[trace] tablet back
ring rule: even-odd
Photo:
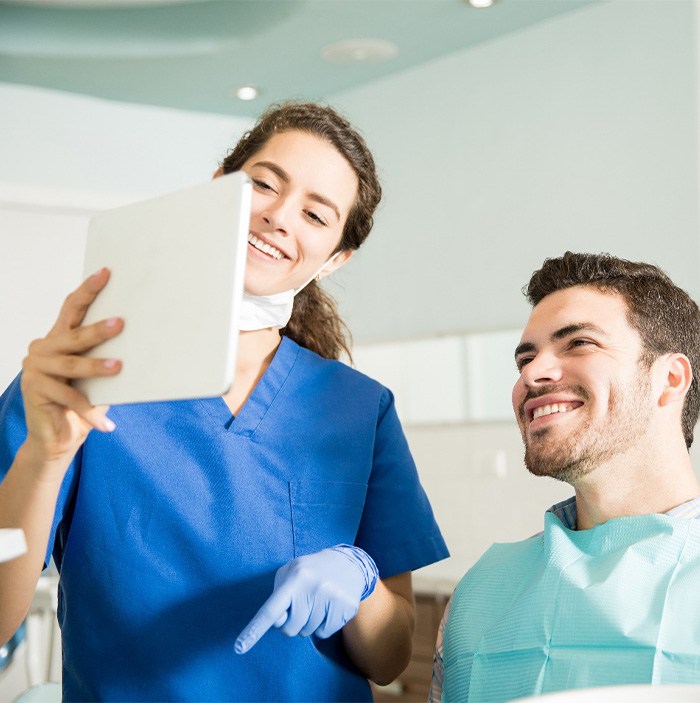
[[[106,265],[112,272],[108,284],[88,310],[84,325],[118,315],[125,320],[123,333],[91,350],[87,356],[120,359],[124,365],[118,375],[73,382],[93,404],[111,404],[218,396],[228,390],[233,380],[249,228],[251,185],[246,175],[239,171],[193,187],[98,214],[90,219],[85,256],[85,277]]]

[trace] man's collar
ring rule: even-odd
[[[550,507],[547,511],[555,514],[566,528],[572,530],[576,530],[577,518],[576,500],[574,496]],[[673,517],[682,517],[690,519],[700,519],[700,496],[679,505],[666,512],[666,514]]]

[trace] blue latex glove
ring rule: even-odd
[[[349,545],[338,545],[318,552],[297,558],[282,566],[276,573],[273,592],[239,636],[235,644],[236,654],[246,653],[273,625],[289,636],[300,635],[304,637],[314,634],[321,638],[329,637],[345,625],[357,612],[360,602],[372,594],[378,579],[378,570],[372,558],[360,548]]]

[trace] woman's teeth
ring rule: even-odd
[[[555,413],[564,413],[574,408],[574,403],[554,403],[554,404],[539,406],[533,412],[533,420],[541,417]]]
[[[253,247],[277,260],[280,260],[286,256],[278,249],[264,242],[254,235],[249,233],[249,243],[253,245]]]

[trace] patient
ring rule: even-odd
[[[533,274],[525,292],[534,307],[514,356],[521,375],[512,392],[513,407],[525,446],[525,464],[531,473],[563,480],[573,487],[575,496],[545,512],[544,532],[521,542],[493,545],[458,584],[438,635],[430,700],[490,703],[565,689],[618,684],[700,683],[700,598],[700,487],[688,455],[700,405],[698,382],[692,371],[700,368],[700,312],[695,302],[657,267],[608,256],[570,253],[547,261]]]

